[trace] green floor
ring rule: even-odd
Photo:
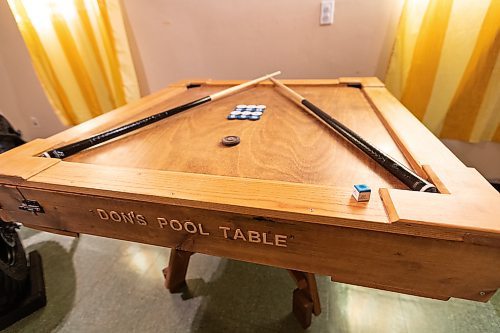
[[[37,249],[43,256],[48,302],[45,308],[10,327],[6,332],[247,332],[303,332],[291,313],[291,293],[294,286],[287,272],[280,269],[222,259],[198,254],[192,257],[188,277],[188,290],[180,294],[171,294],[164,289],[161,271],[167,264],[169,249],[89,236],[77,239],[23,229],[21,234],[28,252]],[[487,304],[455,299],[445,302],[331,282],[328,277],[319,276],[318,281],[323,313],[315,318],[308,332],[500,332],[500,292]]]

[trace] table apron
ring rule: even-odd
[[[0,191],[0,206],[4,214],[28,226],[69,233],[80,233],[155,245],[278,267],[328,275],[336,281],[440,299],[456,297],[486,302],[500,286],[500,252],[498,248],[456,241],[444,240],[304,222],[271,219],[257,216],[130,200],[21,187],[2,187]],[[35,214],[17,209],[22,200],[28,198],[36,201],[44,208],[44,213]]]

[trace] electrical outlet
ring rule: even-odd
[[[33,117],[30,117],[31,122],[32,126],[37,127],[41,126],[40,125],[40,124],[37,118],[32,116]]]
[[[334,14],[334,7],[335,1],[333,0],[325,0],[321,2],[320,23],[320,25],[329,25],[333,24]]]

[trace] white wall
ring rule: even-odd
[[[58,132],[65,128],[53,112],[33,69],[29,55],[8,5],[6,1],[0,1],[0,110],[16,128],[21,130],[25,139],[32,139],[38,137],[45,137]],[[32,116],[38,120],[40,126],[34,126],[31,120]]]
[[[341,76],[378,76],[383,78],[388,62],[402,6],[402,0],[336,0],[334,25],[319,26],[320,0],[203,0],[178,0],[174,1],[158,0],[122,0],[131,33],[141,60],[147,83],[151,91],[156,91],[171,82],[186,78],[247,79],[280,69],[284,78],[333,78]]]

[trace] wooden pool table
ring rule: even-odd
[[[65,235],[89,234],[173,248],[170,266],[164,270],[167,287],[174,291],[182,286],[190,255],[197,252],[288,269],[297,282],[293,300],[294,312],[305,327],[310,323],[311,313],[319,314],[320,308],[313,273],[328,275],[335,281],[444,300],[454,297],[485,302],[500,288],[500,196],[476,170],[465,166],[431,133],[389,93],[378,79],[369,77],[320,80],[282,80],[288,85],[382,150],[438,186],[439,194],[409,191],[400,181],[286,97],[268,81],[234,95],[195,108],[62,160],[38,157],[45,150],[75,141],[227,88],[243,81],[186,80],[169,86],[163,90],[48,138],[35,140],[0,156],[0,215],[4,220],[20,222],[29,227]],[[237,104],[263,104],[268,107],[259,121],[227,120],[227,116]],[[367,184],[372,190],[370,202],[357,202],[352,195],[354,184]],[[229,135],[240,136],[241,143],[227,148],[220,140]]]

